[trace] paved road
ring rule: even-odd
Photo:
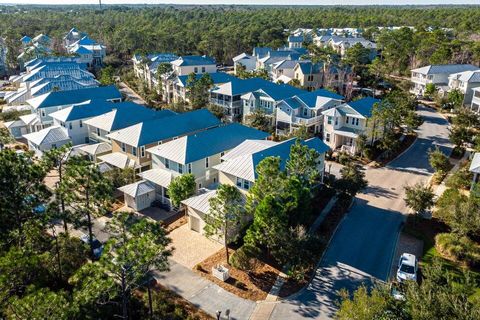
[[[339,226],[323,258],[311,284],[297,295],[279,303],[275,308],[270,319],[300,319],[304,318],[325,319],[333,318],[335,310],[336,292],[342,288],[353,289],[363,282],[369,283],[374,279],[386,280],[389,274],[398,234],[407,209],[404,203],[404,186],[426,181],[433,172],[428,163],[427,150],[437,145],[446,153],[449,149],[447,122],[443,117],[426,108],[420,108],[419,113],[424,119],[424,124],[419,128],[417,140],[407,151],[384,168],[367,168],[365,173],[370,186],[355,198],[355,204]]]

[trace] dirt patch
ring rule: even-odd
[[[176,214],[168,219],[162,222],[162,223],[164,227],[167,232],[170,232],[188,223],[188,218],[181,212]]]
[[[257,260],[251,271],[247,272],[237,269],[226,264],[225,249],[222,249],[197,265],[194,269],[199,274],[230,292],[242,298],[254,301],[263,301],[270,291],[280,272],[277,268],[263,262]],[[219,265],[223,265],[229,269],[230,278],[225,282],[218,279],[211,274],[212,267]],[[232,249],[229,249],[230,256],[236,251]]]

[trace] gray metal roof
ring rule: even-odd
[[[139,176],[146,180],[163,187],[168,188],[172,180],[177,177],[181,175],[180,174],[174,171],[165,169],[155,168],[157,169],[151,169],[138,174],[140,175]]]
[[[32,142],[37,145],[47,145],[70,140],[69,136],[67,134],[63,128],[59,126],[53,126],[41,130],[37,132],[30,133],[23,136],[27,140]]]
[[[151,192],[155,190],[153,186],[147,181],[142,180],[119,188],[117,189],[122,192],[135,198],[138,196]]]

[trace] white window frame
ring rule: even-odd
[[[209,157],[206,157],[205,160],[205,168],[209,168]]]
[[[126,147],[125,143],[121,142],[121,146],[122,152],[126,152]]]
[[[132,147],[132,154],[133,156],[137,156],[137,148],[133,146]]]
[[[192,165],[193,164],[189,163],[187,165],[187,170],[190,175],[192,172]]]
[[[141,146],[140,149],[140,155],[142,158],[145,157],[145,146]]]

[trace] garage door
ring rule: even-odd
[[[197,232],[200,232],[200,222],[198,218],[190,216],[190,229]]]
[[[151,206],[151,204],[154,194],[154,192],[150,192],[139,196],[137,196],[137,210],[139,211],[147,208]]]

